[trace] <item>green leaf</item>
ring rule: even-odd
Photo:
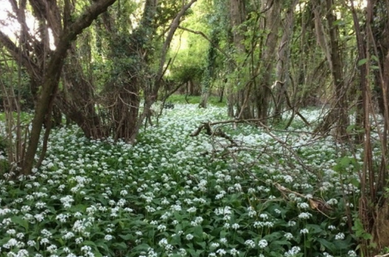
[[[310,233],[314,233],[316,234],[322,232],[323,230],[319,225],[313,224],[307,224],[306,227],[307,228],[309,229]]]
[[[19,216],[14,216],[12,217],[11,218],[12,222],[23,227],[27,232],[29,227],[28,221]]]
[[[124,235],[120,234],[122,235],[119,235],[120,239],[121,237],[122,239],[128,241],[126,240],[131,240],[135,237],[134,236],[130,234]]]
[[[235,241],[239,242],[240,244],[244,244],[245,240],[241,237],[237,236],[236,238],[235,236]]]
[[[203,232],[202,228],[201,226],[197,226],[195,227],[194,228],[193,233],[195,237],[200,238],[202,238]]]
[[[322,238],[318,238],[317,240],[321,245],[325,247],[325,249],[331,251],[335,251],[336,249],[335,245],[332,243]]]
[[[7,243],[11,238],[12,237],[6,237],[1,239],[0,240],[0,245],[3,245]]]
[[[135,250],[142,251],[147,251],[148,248],[150,248],[150,245],[146,244],[140,244],[133,248],[134,252]]]
[[[88,246],[95,247],[96,247],[96,244],[92,241],[87,241],[89,240],[85,241],[84,240],[83,244]]]
[[[359,179],[358,179],[354,177],[355,178],[351,177],[353,178],[350,178],[350,183],[354,186],[358,188],[360,186],[360,182]]]
[[[100,240],[100,241],[97,242],[97,247],[105,250],[106,253],[110,253],[111,251],[105,242],[105,241]]]
[[[353,229],[355,232],[356,237],[368,240],[371,239],[372,239],[372,235],[368,233],[364,230],[363,225],[360,219],[358,218],[356,219],[354,224]]]
[[[194,249],[187,249],[187,251],[190,255],[192,257],[196,257],[200,256],[199,252],[198,254]]]
[[[280,238],[282,238],[282,234],[279,232],[274,232],[270,234],[263,237],[265,239],[270,242],[276,240]]]
[[[93,251],[94,256],[98,257],[102,257],[103,255],[98,251]]]
[[[81,212],[81,213],[85,212],[86,208],[86,206],[81,204],[77,204],[77,205],[71,207],[71,211],[76,212]]]
[[[359,60],[357,65],[360,66],[364,65],[365,63],[366,65],[367,59],[368,58],[363,58],[365,59],[361,59]]]
[[[198,242],[195,243],[200,246],[201,246],[202,249],[206,249],[206,242],[202,241]]]
[[[126,244],[123,242],[119,243],[114,243],[113,246],[115,249],[120,250],[126,250],[128,248]]]

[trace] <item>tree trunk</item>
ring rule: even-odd
[[[286,12],[285,18],[283,22],[283,35],[278,48],[278,57],[276,69],[276,81],[274,85],[276,93],[275,96],[274,121],[280,121],[282,118],[282,112],[283,106],[286,100],[284,95],[287,94],[287,90],[289,82],[289,63],[290,47],[293,33],[295,10],[296,5],[298,1],[294,0]]]
[[[208,98],[209,92],[212,82],[214,78],[214,67],[216,63],[216,50],[215,45],[216,47],[219,43],[218,36],[215,29],[213,29],[211,33],[210,45],[209,46],[207,57],[207,64],[204,76],[202,89],[200,107],[205,108],[207,107]]]
[[[260,25],[260,29],[265,31],[269,31],[265,40],[265,47],[260,59],[261,61],[260,79],[260,83],[256,89],[256,97],[255,101],[257,112],[257,117],[265,122],[267,121],[269,108],[269,100],[271,93],[271,86],[273,83],[273,75],[274,60],[276,60],[275,51],[277,43],[279,37],[279,33],[281,6],[281,0],[276,0],[274,1],[269,1],[265,4],[263,4],[262,9],[267,11],[266,15],[266,19]]]
[[[54,100],[58,87],[60,76],[66,55],[68,50],[78,34],[82,33],[83,29],[89,26],[92,22],[101,13],[106,11],[109,6],[113,4],[116,0],[101,0],[91,5],[76,21],[63,30],[59,42],[48,63],[43,80],[43,84],[40,93],[32,123],[32,127],[26,155],[22,168],[22,173],[26,175],[30,174],[33,166],[34,160],[38,145],[39,139],[44,121],[45,115],[52,101]]]
[[[315,15],[315,25],[317,36],[317,40],[324,51],[330,68],[333,82],[333,89],[335,97],[334,97],[331,110],[315,130],[317,132],[323,132],[325,133],[329,131],[334,124],[335,126],[334,136],[340,141],[346,140],[348,136],[347,129],[349,125],[347,89],[344,82],[343,71],[343,62],[339,45],[339,32],[337,19],[336,19],[333,0],[326,0],[326,2],[322,4],[321,0],[316,2]],[[324,12],[328,26],[328,34],[329,40],[327,41],[322,22],[322,16]]]
[[[380,111],[384,119],[384,126],[377,126],[380,138],[381,164],[375,169],[369,166],[370,170],[365,170],[371,174],[369,177],[370,199],[375,205],[370,214],[373,218],[374,222],[372,229],[367,231],[373,233],[373,242],[377,244],[377,252],[389,246],[389,224],[388,215],[389,211],[388,207],[388,198],[385,192],[388,186],[388,141],[389,117],[389,26],[389,22],[387,15],[389,8],[389,0],[379,1],[368,0],[366,24],[368,38],[367,49],[371,51],[374,56],[378,58],[378,68],[375,72],[376,81],[375,89],[377,89]],[[365,119],[368,125],[370,121],[368,115]],[[372,166],[374,160],[368,159]],[[366,136],[371,131],[367,129]],[[383,197],[379,196],[383,193]]]
[[[326,16],[329,28],[329,34],[330,42],[329,40],[330,50],[330,60],[327,60],[331,63],[332,68],[331,72],[335,89],[335,112],[332,114],[336,120],[336,136],[341,140],[346,139],[347,135],[347,127],[349,126],[348,109],[347,94],[347,90],[345,86],[343,75],[343,69],[342,56],[340,55],[339,40],[339,32],[336,17],[333,10],[334,6],[333,0],[327,0],[327,5]]]
[[[96,108],[97,101],[94,91],[94,86],[91,80],[85,77],[82,71],[82,66],[80,63],[77,55],[71,51],[67,62],[64,66],[62,76],[63,90],[57,94],[56,103],[64,114],[72,121],[76,123],[81,129],[87,138],[105,138],[109,136],[107,125],[104,121],[108,122],[101,113],[97,113]]]
[[[357,16],[357,13],[355,9],[352,0],[351,3],[351,10],[353,18],[353,21],[358,49],[358,57],[359,61],[366,61],[366,64],[358,64],[359,74],[359,86],[358,88],[360,92],[357,94],[356,113],[356,119],[355,124],[357,128],[364,128],[364,109],[363,104],[365,101],[366,94],[362,92],[366,92],[368,84],[367,81],[368,67],[367,65],[365,41],[362,34],[363,32],[360,27],[359,22],[360,22]],[[364,139],[363,133],[358,132],[355,136],[356,143],[362,143]]]
[[[236,89],[235,97],[237,106],[236,115],[239,119],[248,119],[252,118],[252,113],[250,110],[251,104],[250,106],[249,96],[250,84],[245,83],[246,78],[240,70],[243,64],[242,61],[238,61],[240,56],[244,55],[246,51],[244,44],[244,29],[241,27],[246,19],[246,10],[245,1],[241,0],[230,0],[230,20],[232,32],[232,37],[235,55],[236,64],[238,64],[238,69],[235,73],[235,78],[232,82],[232,86]]]

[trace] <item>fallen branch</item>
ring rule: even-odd
[[[231,144],[230,146],[238,146],[238,145],[230,136],[225,133],[219,128],[215,130],[212,129],[212,126],[216,124],[218,124],[221,122],[217,123],[212,123],[208,122],[206,123],[202,123],[202,125],[195,130],[190,136],[195,137],[193,136],[198,136],[203,129],[205,129],[207,135],[212,136],[216,136],[224,138],[228,140]]]
[[[286,141],[280,138],[274,134],[272,129],[263,123],[263,119],[234,119],[232,120],[228,120],[213,122],[208,122],[202,123],[202,125],[197,128],[191,135],[193,137],[199,135],[204,128],[207,135],[213,135],[223,137],[230,141],[231,145],[228,147],[238,146],[242,146],[234,140],[219,129],[217,131],[213,131],[212,126],[222,124],[233,124],[234,126],[238,123],[248,123],[248,124],[252,123],[258,126],[263,128],[263,132],[270,136],[273,140],[279,144],[293,156],[293,157],[301,166],[304,170],[316,176],[320,179],[322,179],[321,173],[316,173],[314,169],[306,164],[296,152],[293,146],[289,145]],[[311,133],[300,131],[295,131],[295,133],[300,133],[311,134]],[[284,131],[287,132],[294,132],[292,131]]]
[[[316,210],[321,213],[325,216],[329,218],[331,218],[326,214],[333,209],[327,203],[320,199],[316,198],[308,198],[307,196],[289,189],[283,186],[278,183],[274,183],[274,185],[280,192],[284,197],[284,198],[289,199],[289,196],[286,194],[293,194],[299,196],[303,198],[308,199],[309,204],[311,208],[311,209]]]

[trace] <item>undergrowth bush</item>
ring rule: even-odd
[[[0,182],[0,256],[267,256],[357,256],[354,250],[357,246],[349,227],[353,222],[347,214],[346,205],[354,213],[358,196],[358,182],[353,170],[359,161],[347,161],[346,151],[340,154],[339,147],[330,139],[313,139],[308,132],[267,132],[262,128],[240,125],[235,129],[225,129],[238,145],[232,146],[225,138],[211,137],[202,133],[196,137],[189,136],[203,121],[214,121],[214,117],[224,118],[224,108],[197,109],[197,105],[176,105],[175,110],[166,110],[157,127],[149,127],[141,132],[136,145],[132,146],[123,142],[103,141],[91,141],[79,135],[77,128],[61,128],[52,132],[46,158],[41,168],[28,177],[20,177],[14,181],[8,179],[8,173]]]

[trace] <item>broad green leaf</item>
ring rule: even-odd
[[[97,241],[96,243],[98,248],[104,249],[106,253],[110,252],[110,250],[105,241],[99,240],[101,241]]]
[[[316,234],[322,232],[323,230],[319,225],[313,224],[307,224],[306,227],[307,229],[308,227],[309,231]]]
[[[357,65],[360,66],[364,65],[367,61],[367,58],[363,58],[365,59],[361,59],[359,60]]]
[[[321,238],[317,238],[317,240],[320,244],[324,246],[326,250],[331,251],[335,251],[336,249],[335,245],[331,242],[328,241],[328,240]]]
[[[127,244],[123,243],[125,242],[122,242],[118,243],[114,243],[113,246],[115,249],[122,250],[126,250],[128,248]]]
[[[96,247],[96,244],[92,241],[86,240],[88,241],[84,241],[83,244],[88,246],[95,247]]]
[[[274,240],[276,240],[280,238],[282,238],[282,236],[281,232],[274,232],[270,234],[263,237],[265,239],[270,242]]]
[[[200,256],[194,249],[186,249],[188,253],[189,253],[191,257],[195,257]]]
[[[23,227],[27,232],[29,227],[28,221],[19,216],[14,216],[12,217],[11,218],[12,222]]]
[[[127,234],[125,235],[122,234],[118,236],[124,240],[131,240],[135,237],[131,234]]]
[[[195,237],[202,238],[203,232],[202,227],[200,226],[195,226],[193,232]]]

